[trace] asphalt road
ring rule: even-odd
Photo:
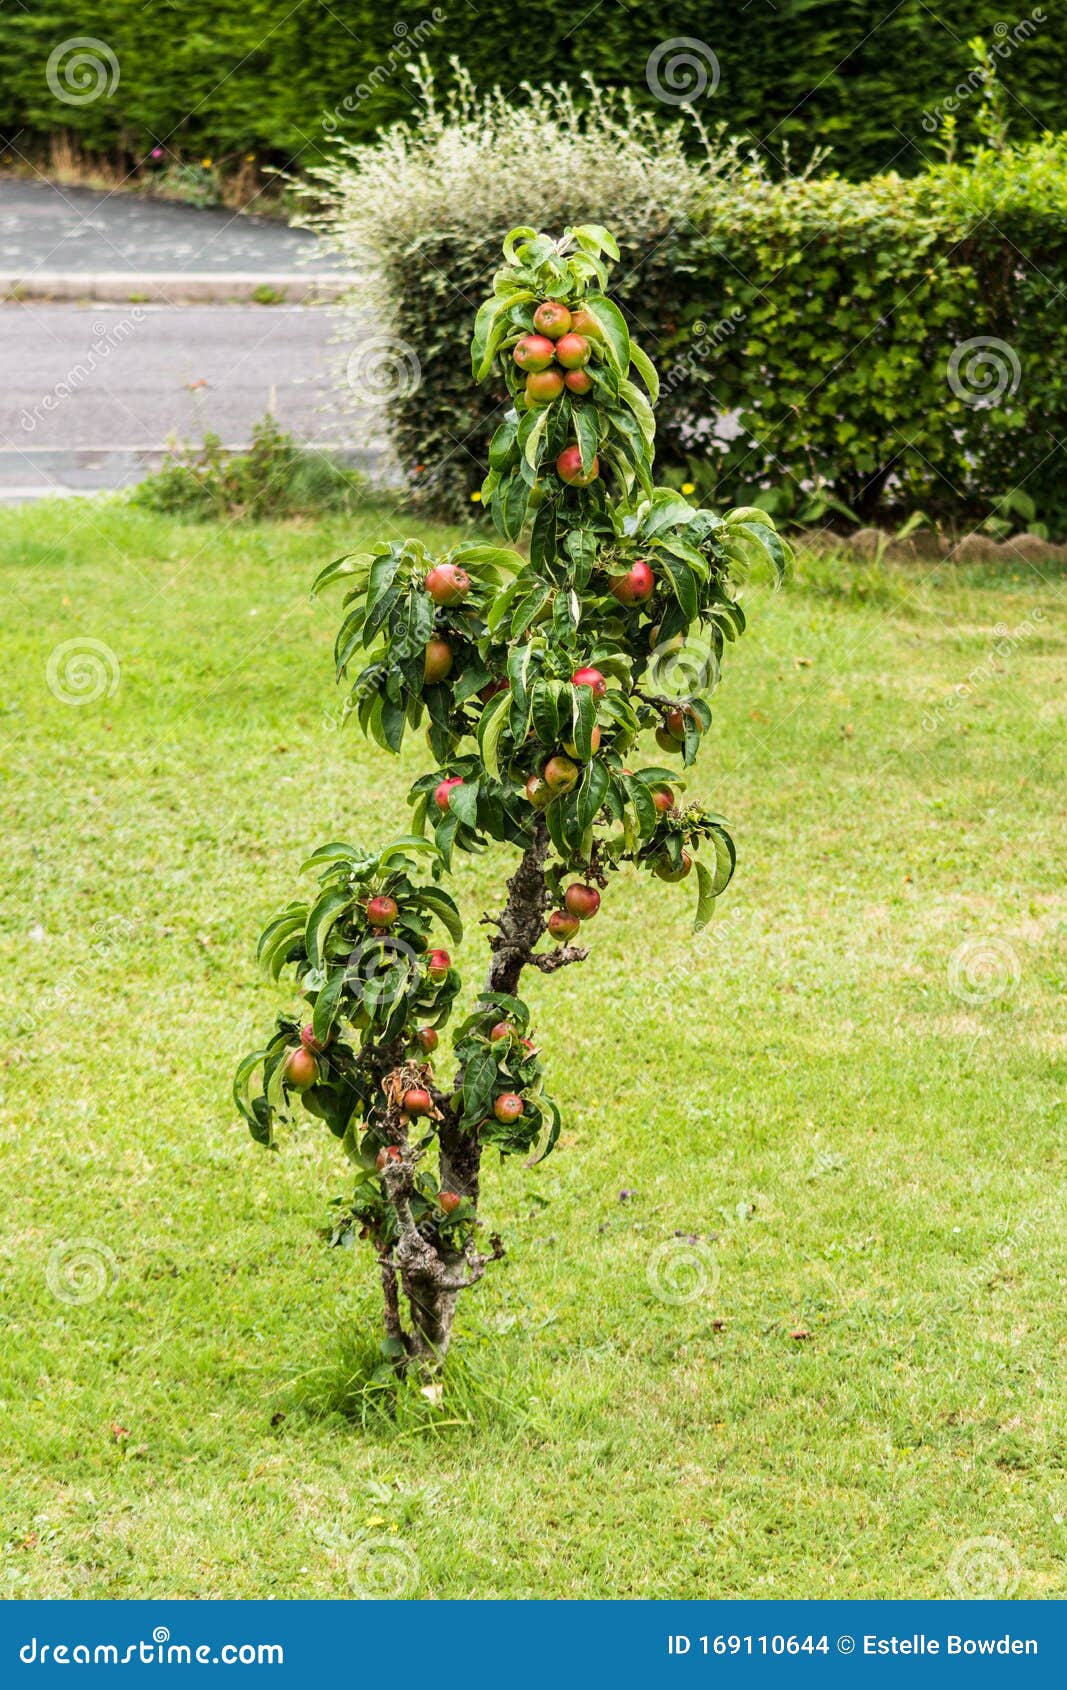
[[[0,307],[0,364],[6,376],[0,392],[0,501],[117,487],[138,479],[159,460],[170,436],[197,442],[210,430],[234,447],[248,443],[254,424],[272,409],[280,424],[305,442],[341,450],[359,466],[374,470],[384,450],[380,417],[375,408],[350,409],[357,396],[345,373],[345,350],[333,341],[338,329],[335,313],[323,306],[60,304],[10,302]]]
[[[0,268],[24,272],[128,272],[132,275],[184,271],[276,273],[310,268],[316,272],[346,269],[342,261],[324,252],[315,236],[276,220],[215,208],[199,208],[122,193],[63,187],[41,181],[5,179],[0,180]]]

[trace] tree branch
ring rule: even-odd
[[[566,945],[554,951],[534,954],[527,959],[529,965],[546,974],[551,973],[571,963],[583,961],[589,956],[589,947],[583,946]]]

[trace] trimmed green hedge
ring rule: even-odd
[[[952,525],[1046,526],[1051,535],[1067,535],[1067,145],[1046,142],[1013,154],[983,153],[968,167],[946,167],[909,182],[890,176],[857,186],[827,178],[777,185],[750,179],[724,185],[683,218],[624,243],[612,290],[661,373],[657,461],[717,505],[762,503],[780,515],[838,502],[866,523],[917,510]],[[459,236],[423,239],[412,251],[383,252],[385,293],[395,308],[394,330],[421,358],[422,384],[392,405],[393,434],[402,461],[416,482],[454,510],[469,506],[484,471],[487,442],[506,397],[475,389],[455,331],[497,258],[497,239],[471,244]]]
[[[357,141],[419,108],[404,61],[422,51],[443,77],[453,54],[462,60],[478,85],[514,89],[525,80],[578,80],[582,72],[651,100],[645,81],[649,56],[665,37],[692,37],[715,54],[719,85],[697,105],[703,119],[749,134],[779,160],[786,140],[804,157],[815,144],[833,146],[835,168],[853,176],[891,168],[910,174],[932,156],[933,131],[923,123],[966,79],[973,60],[966,43],[978,32],[999,49],[998,70],[1009,97],[1014,133],[1025,136],[1062,123],[1062,90],[1067,71],[1067,9],[1048,5],[1006,16],[999,0],[900,0],[779,0],[742,7],[733,0],[682,0],[667,13],[651,0],[619,0],[596,10],[576,29],[574,4],[542,5],[524,29],[510,0],[478,0],[475,9],[425,3],[397,22],[395,13],[370,0],[305,0],[295,10],[271,0],[187,0],[177,8],[125,0],[99,0],[90,17],[70,0],[43,0],[39,5],[0,9],[1,133],[22,151],[57,130],[70,131],[89,150],[139,159],[158,142],[181,154],[231,155],[253,150],[276,159],[318,160],[337,112],[340,132]],[[62,103],[49,88],[44,70],[54,47],[85,35],[107,44],[119,64],[119,81],[110,93],[83,104]],[[979,99],[970,92],[959,103],[959,136],[973,140]]]

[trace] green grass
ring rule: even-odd
[[[392,1422],[360,1390],[377,1313],[368,1257],[324,1247],[319,1230],[347,1178],[333,1139],[309,1122],[272,1158],[253,1145],[227,1098],[233,1065],[284,1000],[255,974],[254,943],[310,846],[334,836],[376,841],[403,827],[421,740],[397,763],[331,727],[333,604],[308,605],[310,575],[383,519],[220,530],[114,507],[73,504],[6,514],[0,547],[6,604],[3,769],[5,811],[3,1154],[0,1591],[16,1596],[343,1596],[365,1589],[421,1596],[950,1596],[981,1584],[981,1539],[1019,1597],[1060,1589],[1065,1517],[1063,1379],[1063,744],[1067,659],[1060,585],[1032,571],[1000,580],[810,563],[787,592],[749,589],[750,632],[728,662],[708,755],[694,785],[733,821],[740,869],[710,930],[690,936],[690,890],[626,878],[606,898],[589,964],[528,983],[566,1134],[543,1169],[489,1165],[486,1214],[503,1231],[509,1256],[465,1302],[441,1408],[406,1401]],[[117,689],[79,707],[59,700],[45,680],[57,644],[102,641],[118,665]],[[693,1234],[703,1293],[671,1304],[649,1284],[649,1261],[684,1248]],[[86,1240],[109,1285],[93,1301],[63,1301],[62,1241]],[[460,895],[473,915],[499,900],[509,856],[460,864]],[[486,931],[473,919],[459,961],[478,979]]]

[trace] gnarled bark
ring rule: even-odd
[[[402,1150],[402,1160],[386,1166],[384,1183],[400,1223],[400,1237],[390,1256],[381,1260],[387,1334],[402,1340],[407,1356],[428,1377],[439,1369],[448,1347],[459,1292],[480,1280],[489,1262],[504,1255],[499,1238],[493,1237],[488,1257],[469,1245],[464,1255],[445,1254],[419,1232],[412,1215],[413,1167],[407,1147],[407,1130],[395,1106],[391,1104],[390,1137]],[[550,843],[546,825],[539,817],[532,838],[508,884],[508,899],[494,925],[486,992],[516,994],[523,967],[531,964],[546,973],[586,957],[586,947],[568,945],[546,955],[533,954],[542,935],[550,900],[544,870]],[[460,1125],[457,1109],[438,1094],[441,1111],[438,1133],[441,1189],[453,1191],[477,1204],[482,1146],[476,1133]],[[402,1290],[410,1310],[411,1332],[405,1331],[400,1314],[398,1293]],[[388,1096],[392,1076],[382,1074]]]

